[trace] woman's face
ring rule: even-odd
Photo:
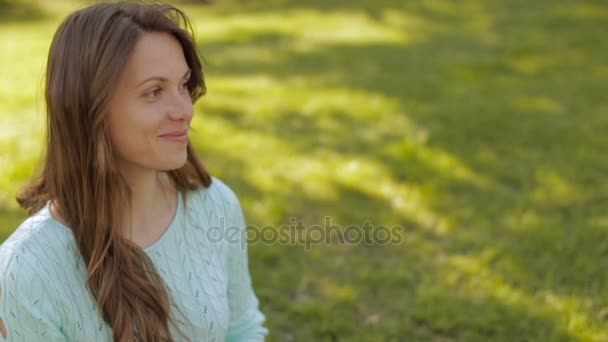
[[[146,32],[137,42],[109,103],[109,127],[112,143],[121,165],[163,171],[180,168],[187,162],[188,131],[193,114],[192,101],[186,86],[189,76],[189,67],[185,59],[181,45],[171,34],[162,32]]]

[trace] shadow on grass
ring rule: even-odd
[[[599,313],[606,305],[608,278],[597,271],[605,268],[608,240],[600,220],[607,188],[599,182],[608,165],[598,155],[608,142],[597,138],[600,128],[590,129],[589,121],[608,128],[600,110],[602,88],[599,78],[580,78],[580,73],[589,74],[606,58],[604,50],[594,49],[594,34],[584,41],[568,30],[574,20],[559,16],[559,7],[552,8],[557,14],[534,23],[528,15],[515,19],[483,13],[489,20],[486,37],[472,29],[439,31],[428,39],[405,45],[375,43],[356,45],[338,43],[318,45],[306,52],[295,52],[296,38],[271,32],[243,34],[239,40],[206,43],[201,46],[213,75],[237,79],[244,75],[261,75],[286,84],[295,79],[311,79],[311,89],[347,88],[364,94],[380,94],[400,102],[398,112],[367,118],[356,117],[357,106],[350,111],[330,109],[316,118],[289,107],[269,120],[261,120],[233,109],[213,108],[204,115],[228,122],[239,132],[254,132],[277,139],[295,153],[312,158],[321,158],[321,151],[330,150],[341,156],[366,159],[384,167],[397,184],[415,184],[432,189],[428,197],[431,212],[447,216],[453,227],[448,234],[436,234],[390,207],[390,201],[332,184],[343,201],[327,202],[305,196],[296,185],[282,194],[264,194],[261,188],[255,195],[272,196],[285,207],[283,214],[318,218],[318,212],[330,212],[346,223],[368,214],[383,220],[401,220],[416,228],[409,234],[420,244],[411,248],[427,248],[433,252],[403,260],[403,250],[395,249],[367,260],[402,260],[401,267],[420,266],[422,280],[439,278],[443,273],[425,259],[440,254],[444,260],[461,255],[476,256],[493,249],[496,254],[491,267],[501,278],[534,299],[548,294],[578,300],[577,309],[596,328],[606,320]],[[540,326],[538,337],[552,336],[559,340],[574,338],[559,326],[570,318],[552,308],[543,314],[526,314],[526,309],[487,297],[477,300],[470,294],[458,300],[473,309],[446,330],[477,331],[482,337],[509,336],[506,331],[530,333]],[[282,1],[273,6],[248,7],[246,13],[281,14],[281,10],[303,8],[334,12],[357,9],[380,21],[384,10],[400,8],[433,23],[451,17],[455,28],[464,23],[465,13],[446,7],[445,13],[386,2],[385,6],[374,3],[375,9],[332,1],[312,5]],[[473,328],[465,319],[478,314],[502,317],[509,329],[502,331],[497,322]],[[408,131],[375,128],[401,114],[414,127]],[[234,58],[240,51],[273,51],[273,60]],[[319,299],[319,311],[311,309],[319,327],[333,309]],[[337,268],[318,270],[317,279],[330,275],[344,281]],[[444,288],[435,306],[449,301],[450,289]],[[602,19],[585,23],[585,29],[595,33]],[[359,290],[368,286],[363,278],[351,284]],[[285,247],[267,246],[263,249],[283,248],[281,253],[269,252],[289,258]],[[421,132],[428,137],[421,142],[412,137]],[[509,5],[523,10],[527,5],[517,2]],[[383,304],[391,307],[391,300],[374,298]],[[494,313],[484,311],[486,304],[497,309]],[[541,6],[531,5],[531,11],[543,12]],[[412,325],[412,315],[399,316]],[[536,42],[525,38],[531,33],[537,37]],[[268,96],[253,89],[252,96]],[[442,164],[439,160],[445,157],[453,163]],[[391,315],[404,315],[397,307]],[[466,171],[462,177],[453,166]],[[584,65],[576,56],[584,53]],[[360,268],[367,262],[350,264]],[[519,317],[526,317],[527,323],[518,322]],[[275,155],[277,162],[287,156]],[[349,250],[349,259],[358,254]],[[332,121],[331,129],[322,122]],[[255,270],[268,276],[268,270]],[[404,285],[406,293],[413,285]],[[275,217],[279,223],[285,215]],[[593,285],[585,281],[594,278]]]
[[[561,316],[550,308],[536,307],[531,298],[519,303],[498,297],[484,284],[477,293],[463,285],[449,282],[450,272],[441,260],[451,254],[458,255],[465,251],[450,251],[450,245],[457,241],[434,234],[422,227],[404,231],[404,240],[399,245],[357,244],[313,244],[309,250],[302,244],[265,243],[258,240],[250,240],[251,270],[263,308],[269,315],[274,340],[293,339],[297,341],[318,340],[347,340],[359,338],[363,340],[411,340],[486,340],[509,341],[522,339],[568,341],[576,338],[564,329]],[[292,215],[303,220],[306,225],[322,224],[321,215],[329,215],[336,221],[357,224],[368,213],[374,219],[391,217],[385,201],[368,195],[355,188],[338,186],[337,190],[344,202],[323,201],[305,196],[298,188],[288,189],[285,194],[266,193],[256,185],[231,176],[224,179],[237,191],[241,200],[254,201],[269,197],[282,205],[273,227],[289,223],[288,217]],[[217,155],[225,164],[212,164],[217,168],[244,165],[241,161]],[[248,224],[259,225],[269,223],[253,216],[248,216]],[[415,223],[403,219],[400,223],[411,228]],[[475,253],[475,246],[462,244],[461,248],[472,247],[467,253]],[[213,161],[214,153],[206,151],[207,161]],[[505,250],[507,255],[515,254],[511,246]],[[299,321],[299,329],[293,329],[293,321]],[[531,282],[531,277],[527,274],[522,281]],[[461,276],[474,279],[474,275],[465,273]],[[491,237],[483,236],[487,243]]]

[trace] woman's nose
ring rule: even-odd
[[[193,113],[193,106],[189,93],[184,93],[178,92],[173,98],[173,102],[169,112],[170,117],[175,120],[191,120]]]

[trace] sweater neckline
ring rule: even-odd
[[[180,224],[182,218],[183,204],[183,195],[180,190],[178,193],[177,206],[170,223],[160,237],[150,245],[142,249],[147,255],[162,245],[165,240],[167,240],[170,235],[177,229]]]
[[[150,245],[142,249],[147,255],[152,252],[161,246],[178,227],[182,219],[182,213],[184,204],[183,201],[183,194],[180,190],[177,193],[177,206],[172,218],[169,224],[165,230],[159,238]],[[73,231],[61,222],[54,218],[50,210],[50,201],[47,201],[42,211],[37,214],[41,215],[40,214],[44,217],[53,222],[57,225],[71,232]]]

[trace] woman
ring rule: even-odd
[[[19,204],[31,214],[0,247],[0,334],[6,341],[262,341],[268,332],[249,276],[244,218],[237,198],[230,188],[206,171],[188,140],[194,102],[206,92],[205,82],[190,23],[181,11],[169,5],[121,2],[96,4],[70,14],[56,32],[50,48],[46,77],[46,101],[48,118],[47,151],[41,174],[30,182],[18,197]]]

